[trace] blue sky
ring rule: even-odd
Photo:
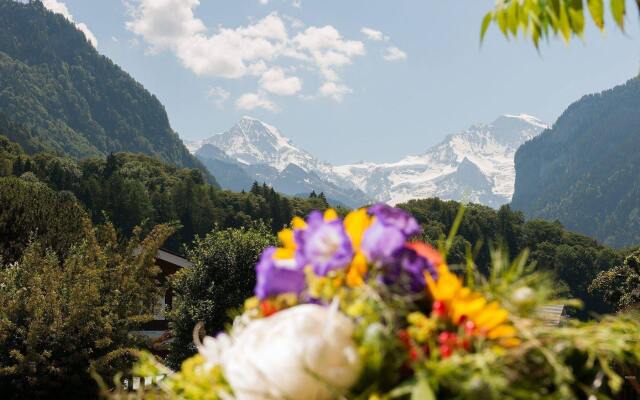
[[[66,14],[96,37],[98,50],[113,60],[159,98],[166,107],[173,128],[185,139],[199,139],[227,129],[243,115],[255,116],[279,128],[298,145],[323,160],[335,163],[394,161],[408,154],[419,154],[445,137],[476,122],[490,122],[500,115],[526,113],[552,123],[570,103],[584,95],[610,88],[638,74],[640,66],[639,27],[635,12],[629,18],[626,35],[611,26],[604,35],[589,26],[584,42],[574,41],[567,47],[559,39],[543,45],[538,53],[527,40],[506,41],[492,26],[483,45],[479,46],[479,23],[495,2],[491,0],[105,0],[45,0],[46,5]]]

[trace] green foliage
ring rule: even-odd
[[[32,175],[31,182],[28,177],[22,178],[10,177],[0,178],[0,258],[7,262],[12,262],[18,259],[32,238],[36,238],[44,247],[53,249],[57,254],[63,257],[67,255],[71,247],[84,236],[87,215],[81,206],[70,192],[57,192],[53,190]]]
[[[555,399],[559,400],[589,398],[610,398],[619,391],[624,381],[615,368],[636,365],[640,360],[640,343],[637,339],[638,323],[638,315],[623,315],[615,317],[607,317],[602,320],[584,323],[572,321],[566,326],[549,326],[542,323],[531,324],[531,320],[515,318],[514,323],[525,340],[521,346],[501,354],[490,350],[454,356],[444,360],[428,363],[429,379],[438,390],[439,398],[484,399]]]
[[[526,218],[542,218],[548,220],[558,220],[569,229],[598,239],[609,246],[622,247],[640,243],[640,140],[640,80],[633,79],[624,84],[601,93],[586,96],[569,106],[551,129],[521,146],[515,157],[516,177],[512,208],[525,212]]]
[[[107,58],[99,54],[76,27],[63,16],[47,11],[40,1],[25,3],[8,0],[0,0],[0,115],[0,133],[19,143],[29,154],[46,149],[78,159],[89,156],[106,155],[112,152],[127,151],[144,153],[176,165],[206,170],[186,149],[176,133],[171,129],[165,110],[161,103],[130,76]],[[22,125],[19,129],[4,129],[7,119]]]
[[[530,38],[537,49],[541,39],[547,39],[552,36],[561,36],[567,44],[573,36],[582,37],[585,27],[585,14],[589,14],[596,27],[602,31],[605,27],[605,0],[498,0],[493,10],[487,13],[482,22],[480,36],[482,41],[491,23],[496,24],[505,37],[517,37],[521,32],[523,36]],[[610,12],[615,24],[622,30],[624,30],[625,17],[627,13],[626,0],[610,0]],[[636,2],[639,7],[640,2]]]
[[[538,220],[525,221],[522,213],[513,211],[506,205],[497,211],[485,206],[471,204],[467,206],[457,234],[453,239],[448,258],[452,264],[466,264],[468,247],[471,251],[479,270],[486,275],[492,262],[491,248],[497,246],[505,247],[512,259],[526,249],[530,250],[530,260],[536,263],[539,270],[552,272],[567,288],[571,297],[581,300],[586,305],[580,315],[585,316],[590,312],[605,312],[610,310],[601,297],[592,295],[587,291],[588,287],[597,274],[621,263],[623,259],[622,255],[588,237],[567,231],[560,224]],[[456,218],[460,204],[454,201],[444,201],[437,199],[413,200],[398,206],[413,214],[423,226],[425,240],[435,245],[438,239],[446,234]]]
[[[634,308],[640,308],[640,249],[628,256],[622,265],[616,266],[606,271],[603,271],[598,274],[589,287],[589,291],[602,298],[609,304],[619,311]]]
[[[131,347],[143,345],[141,339],[131,335],[131,331],[150,319],[158,292],[155,276],[159,270],[154,264],[154,257],[158,249],[173,230],[170,226],[158,226],[143,240],[138,229],[131,240],[124,245],[119,245],[113,228],[108,225],[94,229],[87,224],[81,231],[83,240],[74,245],[63,259],[39,242],[31,242],[19,260],[0,269],[0,387],[0,391],[9,398],[87,398],[95,396],[97,387],[89,372],[94,371],[105,376],[113,376],[115,371],[127,369],[132,358]]]
[[[225,324],[231,321],[228,312],[241,306],[246,298],[251,297],[256,281],[255,265],[262,251],[270,245],[275,244],[275,238],[266,227],[259,225],[253,228],[234,228],[214,231],[203,238],[197,238],[187,257],[194,264],[192,268],[180,270],[173,280],[173,286],[176,297],[172,314],[172,332],[174,337],[170,357],[171,364],[178,367],[180,362],[195,352],[193,341],[193,330],[198,322],[203,322],[206,333],[212,335],[223,330]]]
[[[222,191],[207,183],[200,170],[175,167],[141,154],[119,153],[111,154],[105,158],[89,158],[77,163],[71,159],[47,153],[41,153],[31,156],[22,153],[19,146],[0,136],[0,166],[11,175],[22,176],[26,174],[43,183],[42,190],[53,195],[49,188],[67,193],[56,195],[72,199],[71,192],[86,209],[95,223],[112,222],[121,234],[126,235],[137,225],[153,226],[157,224],[177,221],[182,225],[166,244],[169,249],[180,250],[182,245],[190,244],[196,235],[203,236],[215,227],[242,227],[259,220],[270,227],[274,233],[289,223],[293,215],[304,215],[315,209],[324,210],[329,206],[323,196],[307,199],[286,197],[275,192],[270,186],[255,184],[250,193],[237,193]],[[34,213],[56,212],[41,202],[24,210],[18,206],[21,202],[16,201],[3,206],[8,209]],[[20,228],[27,233],[39,229],[41,225],[27,223]],[[29,235],[21,234],[16,236],[24,241]],[[14,215],[15,211],[7,212],[8,216]],[[36,221],[46,225],[46,220]]]

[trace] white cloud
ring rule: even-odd
[[[259,0],[259,3],[262,5],[267,5],[269,2],[269,0]]]
[[[326,82],[321,86],[319,91],[322,96],[329,97],[338,102],[341,102],[346,94],[352,93],[352,90],[348,87],[344,85],[334,82]]]
[[[335,69],[351,63],[352,58],[356,56],[361,56],[366,53],[364,45],[361,41],[344,40],[338,30],[332,26],[328,25],[323,27],[310,27],[295,36],[292,40],[299,49],[310,54],[315,63],[326,80],[331,81],[339,80]]]
[[[280,68],[273,68],[264,72],[260,80],[260,84],[263,89],[269,92],[277,95],[286,96],[293,95],[300,91],[302,87],[302,82],[300,78],[294,76],[290,77],[286,76],[284,71]]]
[[[293,0],[292,2],[292,6],[296,8],[301,8],[301,0]]]
[[[173,51],[185,67],[200,75],[216,76],[226,78],[240,78],[249,73],[247,65],[262,60],[272,60],[277,54],[288,36],[283,22],[277,14],[273,13],[251,25],[232,29],[220,27],[215,35],[207,36],[205,24],[193,14],[193,8],[199,4],[199,0],[166,0],[161,2],[154,0],[141,0],[134,13],[134,19],[126,24],[128,29],[144,38],[156,51],[169,49]]]
[[[222,87],[217,86],[210,89],[207,94],[207,97],[214,99],[215,103],[218,108],[222,108],[231,95],[231,93]]]
[[[268,99],[264,93],[260,92],[256,93],[246,93],[242,95],[237,99],[235,104],[237,109],[242,110],[248,110],[248,111],[260,108],[273,112],[278,111],[278,107],[274,103]]]
[[[261,60],[257,62],[249,65],[248,68],[248,73],[253,76],[261,76],[268,68],[266,64],[263,60]]]
[[[385,39],[385,37],[381,31],[373,29],[373,28],[364,27],[361,29],[361,33],[363,33],[369,39],[375,41],[381,41]]]
[[[286,76],[284,70],[291,71],[296,67],[309,68],[322,76],[325,82],[340,82],[339,71],[341,67],[351,64],[354,58],[366,54],[365,45],[361,41],[345,39],[335,27],[330,25],[319,27],[311,26],[300,32],[305,24],[298,19],[273,13],[246,25],[231,28],[220,26],[209,31],[203,21],[194,15],[194,9],[200,4],[200,0],[124,0],[129,2],[130,19],[127,23],[128,29],[143,38],[153,52],[168,50],[174,53],[183,66],[198,75],[235,79],[254,76],[261,90],[241,96],[237,102],[243,106],[250,104],[260,104],[260,108],[273,109],[264,95],[268,92],[279,95],[295,95],[302,89],[302,80],[296,76]],[[342,94],[329,96],[337,100],[349,92],[342,90]]]
[[[387,48],[385,53],[383,57],[384,57],[385,60],[390,61],[394,61],[405,60],[407,59],[407,55],[405,52],[394,46],[392,46]]]
[[[291,28],[296,29],[296,30],[304,28],[306,26],[304,22],[298,18],[287,15],[283,15],[283,18],[290,23]]]
[[[86,38],[93,46],[97,48],[98,44],[98,40],[85,23],[77,23],[65,4],[57,0],[42,0],[43,5],[49,10],[62,15],[76,26],[76,28],[83,32]]]

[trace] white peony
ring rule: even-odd
[[[289,399],[321,400],[334,398],[337,393],[343,392],[352,386],[358,378],[361,366],[356,346],[352,338],[354,327],[353,322],[334,307],[329,308],[316,305],[300,305],[279,312],[270,317],[253,321],[241,329],[232,333],[230,338],[225,336],[212,340],[204,340],[200,352],[208,363],[221,364],[226,378],[238,400]],[[225,344],[215,343],[220,339]]]

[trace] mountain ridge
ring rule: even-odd
[[[558,119],[552,128],[520,147],[515,157],[516,177],[512,207],[523,212],[529,218],[539,218],[559,221],[568,229],[594,237],[610,246],[619,247],[636,244],[640,241],[640,121],[640,79],[634,78],[609,90],[584,96],[570,105]]]
[[[308,152],[297,147],[275,127],[250,116],[243,117],[232,128],[197,142],[185,142],[188,148],[205,164],[233,161],[235,169],[243,169],[249,179],[273,185],[275,189],[292,195],[313,190],[343,199],[343,203],[355,207],[374,201],[381,201],[395,204],[414,198],[436,196],[446,199],[475,201],[495,208],[510,201],[515,177],[513,157],[518,146],[539,134],[547,125],[533,116],[522,114],[518,115],[505,115],[488,124],[477,124],[462,132],[448,135],[439,143],[421,154],[408,156],[395,163],[375,163],[367,162],[335,166],[318,160]],[[230,187],[234,182],[223,179],[222,186]],[[290,166],[295,166],[305,173],[297,171],[292,175]],[[294,175],[296,184],[285,178],[287,172],[292,180]]]
[[[24,126],[26,134],[18,134],[14,130],[6,132],[11,140],[16,141],[29,151],[34,143],[40,144],[38,150],[48,150],[77,159],[94,156],[103,156],[117,152],[139,152],[182,167],[205,169],[196,158],[191,155],[170,125],[166,110],[159,100],[126,72],[92,46],[81,31],[63,16],[47,10],[41,2],[22,3],[9,0],[0,0],[0,112],[12,122]]]

